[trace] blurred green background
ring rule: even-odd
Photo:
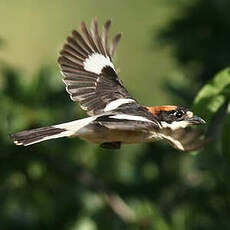
[[[230,2],[226,0],[148,0],[143,1],[133,0],[122,1],[98,0],[68,0],[44,1],[24,0],[18,1],[0,0],[0,120],[0,229],[9,230],[14,229],[53,229],[84,230],[131,229],[181,230],[186,229],[203,230],[230,229],[230,188],[229,184],[230,170],[230,115],[227,107],[230,93],[228,81],[230,77],[228,69],[212,81],[213,76],[222,69],[230,65]],[[133,145],[125,145],[118,151],[109,151],[77,139],[58,139],[28,147],[14,146],[8,138],[8,134],[16,131],[69,121],[86,116],[76,104],[69,99],[60,75],[56,60],[60,49],[65,39],[72,29],[79,28],[80,22],[84,19],[88,24],[97,15],[101,25],[109,17],[113,21],[111,35],[121,31],[123,36],[115,58],[115,66],[120,68],[120,76],[130,93],[142,103],[147,105],[168,104],[193,105],[195,111],[208,121],[209,131],[213,137],[212,142],[200,152],[185,153],[174,150],[165,143],[156,143]]]

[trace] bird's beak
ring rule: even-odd
[[[201,118],[197,116],[194,116],[188,119],[189,123],[196,125],[205,124],[206,122]]]

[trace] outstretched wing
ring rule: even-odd
[[[101,35],[99,35],[97,19],[93,19],[90,32],[83,21],[81,24],[81,34],[77,31],[73,31],[71,36],[69,36],[63,48],[60,53],[60,56],[58,60],[62,72],[64,76],[64,81],[66,85],[66,89],[73,101],[78,101],[80,104],[82,109],[87,111],[88,115],[95,115],[118,108],[121,105],[128,103],[136,103],[136,101],[132,99],[118,77],[112,62],[112,58],[121,37],[120,33],[115,36],[110,46],[108,43],[108,34],[111,22],[110,19],[104,24]]]

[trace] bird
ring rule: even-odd
[[[52,139],[64,137],[78,137],[84,140],[98,144],[103,148],[112,149],[119,149],[122,144],[133,144],[145,142],[151,142],[159,140],[165,140],[176,149],[183,151],[189,151],[200,147],[200,132],[192,126],[205,124],[204,120],[185,107],[176,105],[148,106],[141,105],[138,101],[131,96],[118,76],[118,72],[115,67],[113,62],[113,58],[119,42],[121,38],[121,33],[116,34],[109,43],[109,30],[111,26],[111,20],[107,20],[104,24],[100,33],[98,27],[98,19],[94,18],[91,23],[89,28],[84,21],[81,23],[80,30],[73,30],[71,35],[68,36],[62,49],[59,54],[58,62],[68,94],[73,101],[79,103],[82,110],[86,111],[88,117],[60,124],[18,132],[19,133],[9,134],[15,144],[26,146]]]

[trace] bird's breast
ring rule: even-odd
[[[115,142],[119,142],[127,144],[132,144],[144,142],[150,142],[159,139],[159,138],[156,132],[150,131],[152,132],[146,131],[141,131],[127,130],[109,129],[105,127],[95,126],[96,125],[92,125],[85,127],[79,131],[77,136],[88,141],[95,143]]]

